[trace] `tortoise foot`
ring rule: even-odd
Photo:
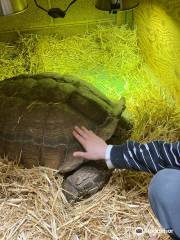
[[[103,187],[108,181],[111,175],[112,171],[109,171],[111,170],[105,168],[101,168],[93,164],[91,165],[85,165],[80,168],[71,175],[70,175],[64,180],[62,185],[64,194],[66,197],[67,201],[72,203],[88,197],[94,194],[103,188]]]

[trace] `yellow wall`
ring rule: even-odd
[[[174,96],[179,104],[180,102],[180,0],[143,0],[135,12],[135,18],[137,26],[139,44],[143,53],[145,60],[152,69],[154,73],[158,76],[162,85],[169,89],[170,93]]]
[[[45,12],[41,10],[36,7],[33,0],[27,0],[28,4],[28,9],[22,13],[12,16],[5,17],[0,16],[0,41],[8,41],[16,39],[19,31],[28,32],[36,32],[45,33],[60,32],[64,36],[70,35],[78,33],[87,31],[93,28],[97,24],[109,24],[116,23],[120,24],[125,23],[132,25],[132,11],[122,12],[117,15],[113,14],[109,14],[109,12],[99,10],[95,8],[95,0],[79,0],[74,4],[71,7],[68,11],[66,17],[62,19],[63,18],[54,19],[48,16]],[[58,7],[64,10],[72,0],[38,0],[39,4],[46,9],[49,9],[53,7]]]
[[[95,8],[95,0],[79,0],[68,10],[67,15],[64,19],[60,18],[54,19],[48,16],[45,12],[41,10],[36,7],[33,0],[28,0],[28,9],[22,13],[12,16],[4,17],[0,16],[0,40],[4,39],[8,36],[12,37],[12,35],[17,36],[16,31],[34,31],[32,32],[39,31],[43,32],[51,31],[56,30],[55,31],[59,30],[63,35],[67,35],[75,33],[86,30],[86,29],[97,22],[104,23],[114,22],[115,16],[111,15],[107,12],[100,11]],[[38,3],[46,9],[50,9],[52,7],[60,7],[61,9],[65,9],[71,0],[38,0]]]

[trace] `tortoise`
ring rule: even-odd
[[[93,131],[105,140],[109,140],[120,126],[127,122],[123,119],[122,114],[125,108],[125,102],[123,97],[118,103],[114,103],[98,90],[90,84],[82,80],[69,76],[65,76],[52,73],[42,73],[40,74],[25,74],[6,79],[0,82],[0,152],[1,156],[7,156],[8,160],[13,160],[24,165],[24,167],[29,168],[40,165],[58,170],[59,173],[64,174],[64,178],[62,186],[65,195],[68,201],[75,201],[89,196],[95,193],[103,187],[108,181],[112,171],[108,169],[104,161],[90,161],[79,158],[74,159],[72,153],[78,150],[82,150],[82,147],[72,135],[72,131],[75,125],[82,125]],[[124,138],[126,138],[127,127],[122,127]]]

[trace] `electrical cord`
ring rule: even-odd
[[[47,10],[41,6],[37,3],[37,0],[34,0],[36,6],[42,10],[48,13],[48,10]]]

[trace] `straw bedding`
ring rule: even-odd
[[[0,190],[1,188],[0,197],[0,235],[1,239],[80,239],[138,239],[134,231],[138,226],[153,232],[153,229],[163,231],[154,217],[147,201],[147,186],[150,180],[150,176],[144,173],[138,174],[131,172],[123,171],[115,171],[108,185],[100,192],[90,198],[83,201],[72,206],[66,202],[61,187],[62,177],[58,176],[51,170],[40,167],[32,169],[21,169],[11,164],[7,165],[2,163],[0,166],[1,177]],[[168,239],[165,235],[161,233],[161,239]],[[149,239],[147,232],[142,239]]]

